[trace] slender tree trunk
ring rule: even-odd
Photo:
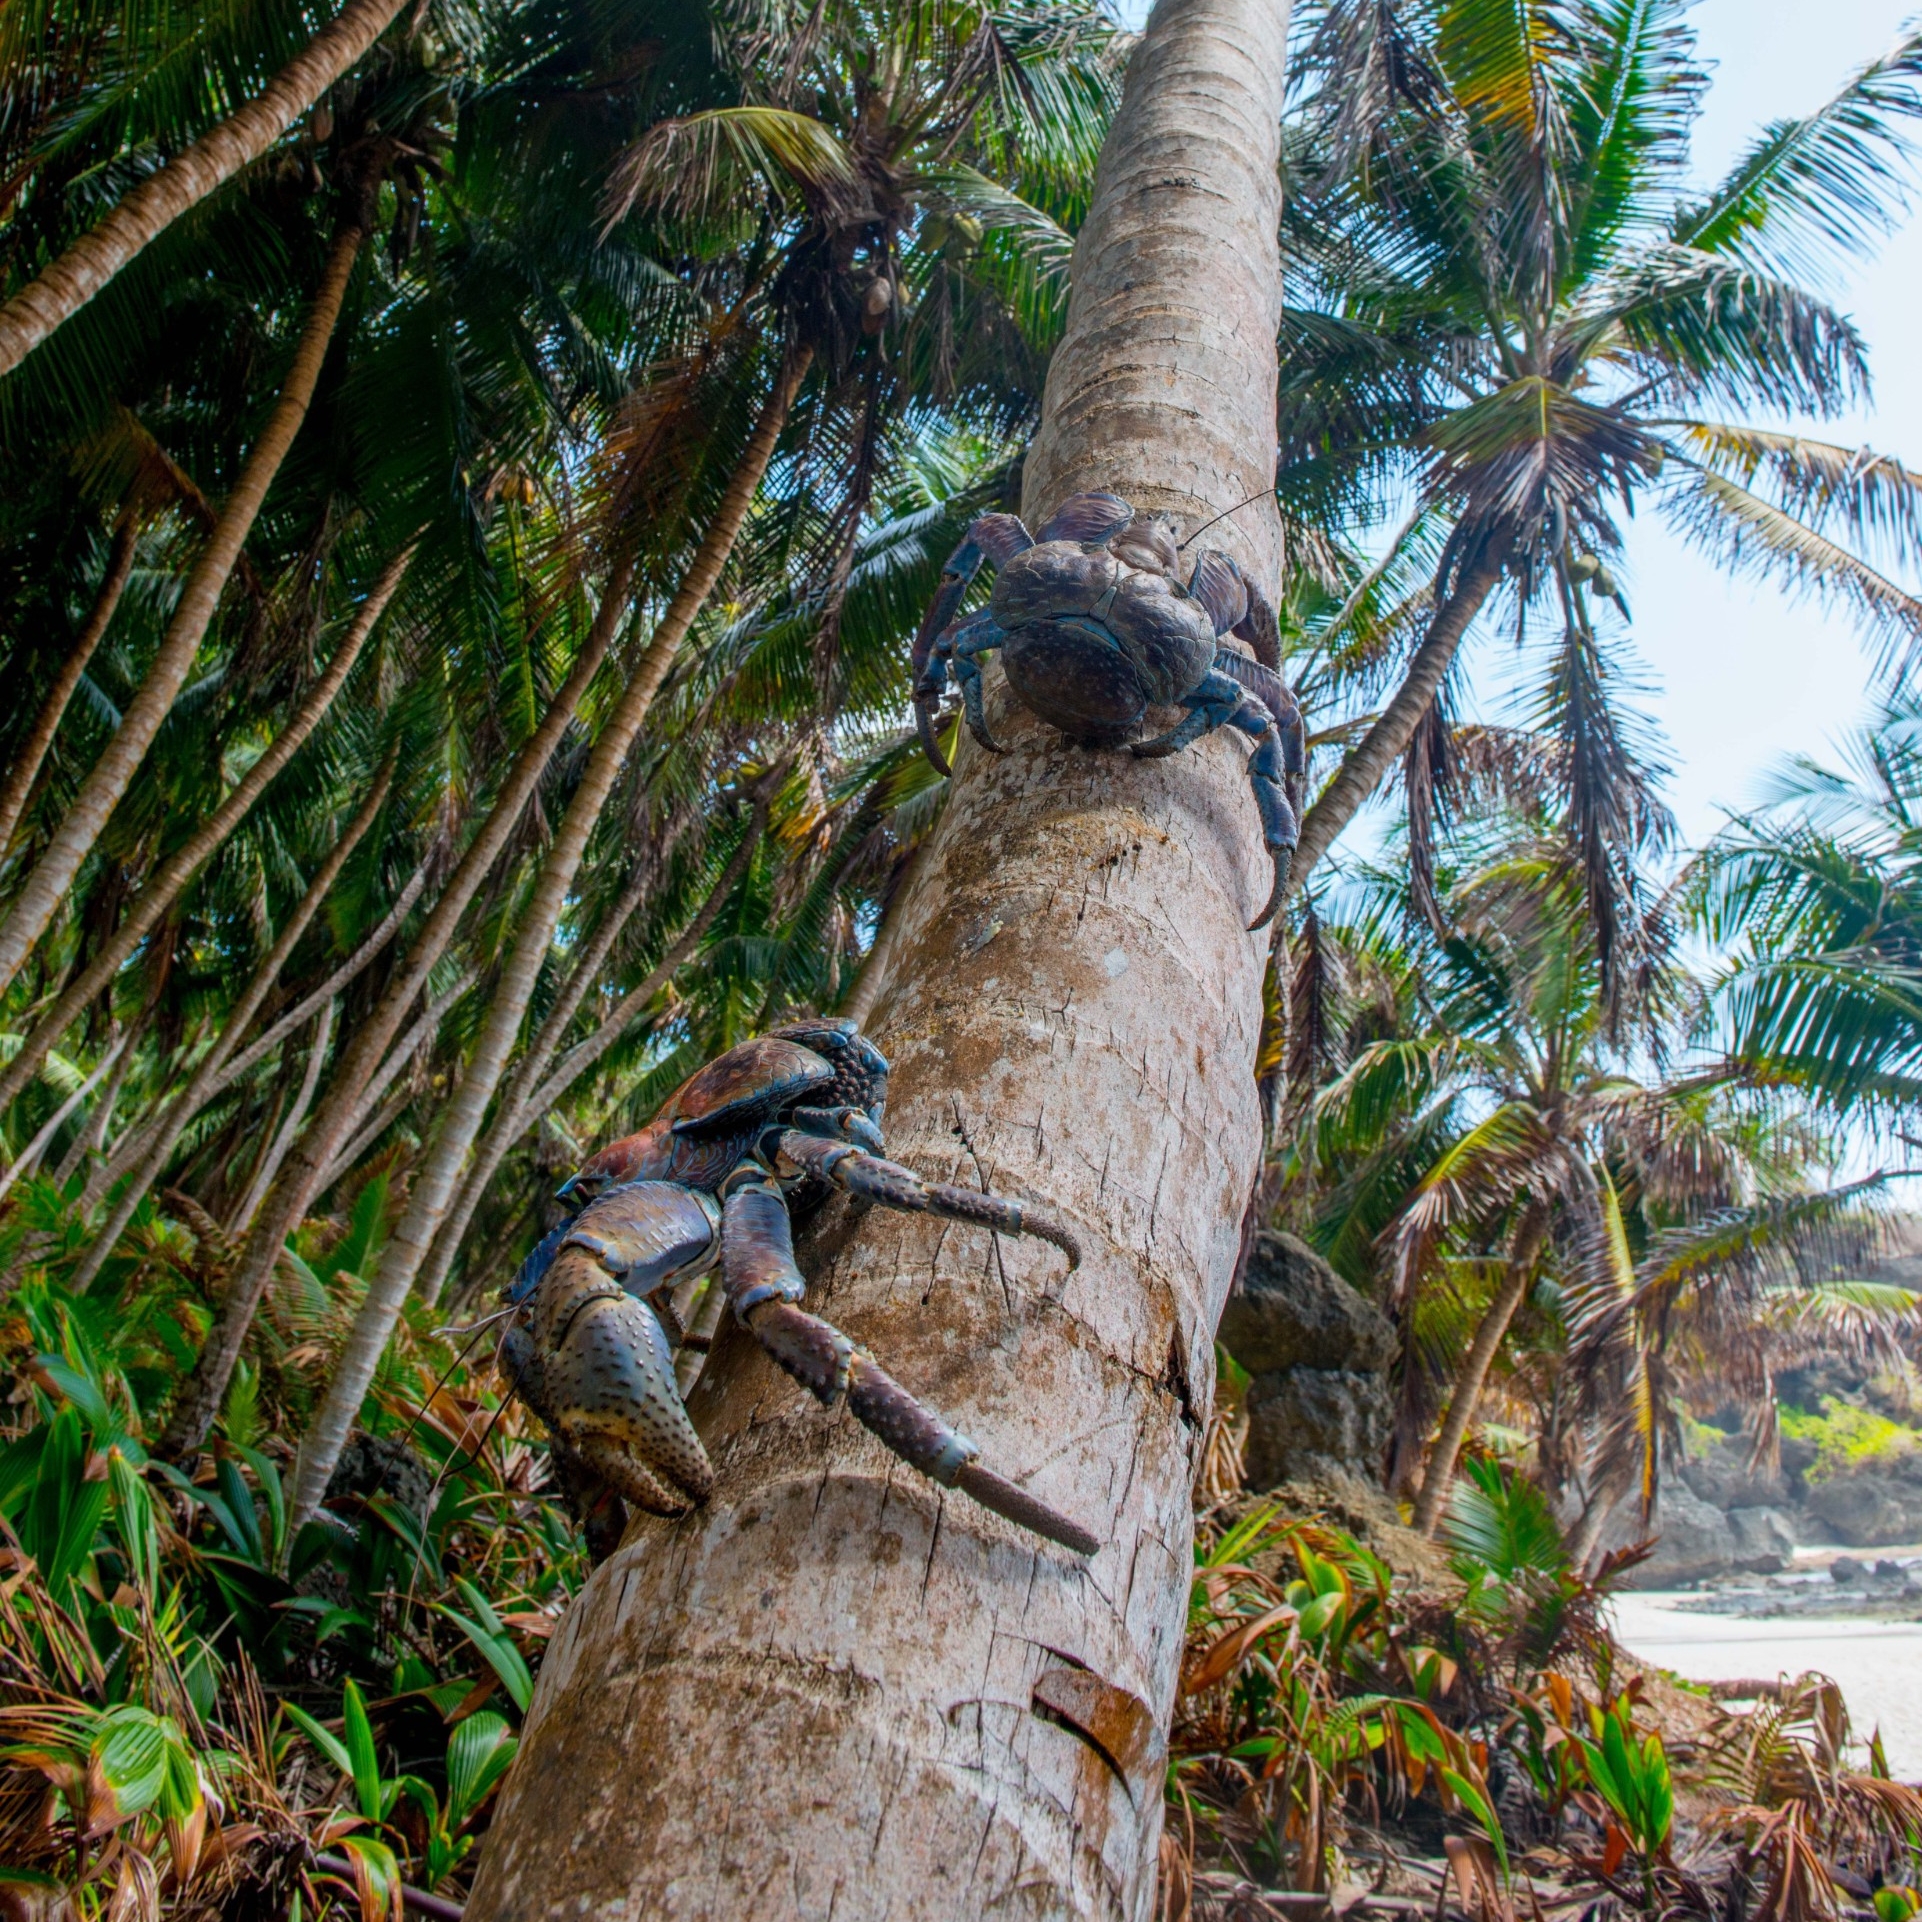
[[[698,946],[748,861],[759,838],[766,811],[758,807],[753,823],[693,920],[641,982],[568,1058],[581,1057],[578,1067],[558,1087],[559,1075],[543,1083],[542,1075],[626,920],[637,909],[644,887],[621,899],[576,969],[509,1082],[491,1126],[436,1237],[432,1254],[418,1276],[417,1291],[428,1305],[436,1303],[474,1213],[508,1152],[580,1073],[618,1040],[632,1021]]]
[[[462,1081],[453,1093],[423,1163],[410,1184],[407,1208],[389,1240],[339,1357],[329,1387],[302,1440],[291,1503],[295,1532],[318,1507],[409,1289],[426,1258],[513,1048],[590,835],[683,640],[721,575],[773,453],[810,359],[805,349],[787,356],[682,582],[653,634],[627,689],[604,725],[542,867]]]
[[[609,647],[627,608],[634,567],[624,560],[612,569],[593,623],[564,685],[518,756],[489,813],[427,919],[406,965],[344,1049],[332,1085],[259,1210],[195,1369],[180,1391],[156,1450],[176,1459],[199,1448],[222,1401],[234,1362],[290,1232],[297,1226],[322,1177],[349,1139],[358,1097],[451,940],[468,905],[505,846]]]
[[[182,1132],[210,1097],[224,1065],[278,979],[282,969],[334,885],[349,856],[372,825],[389,794],[394,769],[388,763],[335,847],[328,854],[221,1030],[192,1073],[184,1090],[129,1147],[132,1159],[117,1155],[107,1169],[107,1187],[125,1175],[125,1184],[69,1286],[75,1293],[87,1291],[169,1158]]]
[[[222,1067],[203,1099],[211,1099],[244,1075],[288,1035],[301,1026],[370,966],[397,934],[425,886],[435,856],[431,851],[413,872],[387,914],[346,961],[297,1004],[278,1017],[262,1034]]]
[[[268,149],[322,93],[358,62],[400,10],[401,0],[350,0],[350,4],[255,97],[126,194],[114,208],[0,309],[0,376],[12,370],[171,224]]]
[[[78,1088],[71,1092],[0,1177],[0,1200],[4,1198],[15,1182],[29,1174],[53,1139],[62,1123],[85,1101],[102,1079],[110,1073],[127,1045],[127,1038],[123,1036],[117,1039]]]
[[[27,878],[0,927],[0,992],[10,983],[66,897],[80,867],[151,745],[194,661],[265,497],[306,415],[346,296],[364,232],[357,224],[346,223],[332,245],[282,389],[185,583],[176,610],[144,679],[45,851]]]
[[[1299,890],[1316,864],[1397,764],[1419,724],[1428,711],[1472,621],[1500,579],[1507,549],[1500,543],[1485,544],[1463,568],[1450,594],[1440,603],[1399,687],[1358,746],[1346,756],[1337,774],[1304,816],[1290,877],[1291,888]]]
[[[70,701],[92,657],[110,625],[133,567],[138,527],[132,505],[123,508],[116,522],[103,578],[89,617],[44,699],[29,734],[17,752],[0,789],[0,863],[4,858],[43,762],[52,745]]]
[[[1484,1314],[1454,1384],[1450,1405],[1430,1455],[1414,1508],[1413,1524],[1422,1534],[1433,1536],[1454,1480],[1457,1461],[1495,1357],[1532,1280],[1547,1228],[1547,1213],[1538,1205],[1529,1205],[1517,1227],[1503,1284]]]
[[[621,899],[596,945],[585,954],[515,1071],[456,1200],[434,1239],[434,1248],[414,1287],[430,1308],[438,1301],[472,1219],[508,1152],[575,1082],[575,1078],[609,1049],[701,943],[759,840],[766,809],[755,809],[755,819],[694,917],[667,952],[615,1006],[615,1010],[567,1059],[580,1055],[579,1067],[563,1081],[541,1078],[621,930],[639,902]]]
[[[1084,1261],[1071,1277],[1051,1249],[880,1210],[834,1214],[807,1258],[819,1310],[982,1446],[984,1460],[1105,1538],[1087,1565],[912,1475],[848,1418],[825,1416],[736,1329],[725,1329],[690,1401],[719,1473],[712,1504],[676,1523],[642,1516],[584,1590],[554,1640],[468,1909],[470,1922],[569,1917],[1147,1917],[1153,1904],[1165,1727],[1176,1685],[1192,1571],[1190,1494],[1213,1394],[1213,1327],[1231,1281],[1262,1138],[1254,1077],[1266,942],[1245,932],[1270,882],[1241,746],[1220,734],[1162,762],[1076,749],[1014,709],[997,677],[989,709],[1006,756],[962,749],[951,796],[910,884],[872,1028],[895,1065],[886,1118],[891,1154],[926,1173],[1054,1199],[1084,1239]],[[1194,526],[1262,493],[1272,474],[1279,306],[1277,144],[1287,58],[1282,0],[1161,0],[1137,52],[1075,256],[1071,306],[1024,485],[1030,525],[1075,490],[1107,486]],[[1259,499],[1210,532],[1272,590],[1280,543],[1272,506]]]
[[[134,899],[120,925],[88,965],[64,990],[30,1033],[0,1079],[0,1113],[15,1099],[69,1026],[101,992],[150,931],[174,905],[210,857],[220,848],[331,708],[397,588],[411,556],[411,550],[392,560],[374,585],[324,671],[289,722],[223,800],[163,862]]]
[[[231,1237],[245,1232],[300,1132],[313,1100],[335,1024],[338,1003],[330,1002],[321,1011],[295,1101],[257,1169],[245,1197],[225,1228]]]
[[[907,895],[920,859],[920,850],[916,849],[908,858],[907,864],[877,931],[875,939],[852,993],[840,1012],[859,1027],[866,1028],[892,967],[892,954],[902,922],[901,905]]]
[[[129,1025],[120,1059],[89,1111],[88,1119],[56,1171],[56,1178],[63,1186],[91,1157],[104,1155],[116,1106],[136,1058],[137,1047],[152,1023],[156,1005],[151,999],[142,1007]],[[90,1212],[100,1193],[97,1165],[83,1186],[78,1205],[80,1214]]]

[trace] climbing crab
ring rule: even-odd
[[[799,1307],[806,1289],[794,1258],[789,1210],[840,1190],[892,1208],[940,1215],[1051,1241],[1077,1263],[1077,1240],[1050,1212],[1000,1197],[927,1181],[881,1156],[887,1061],[848,1021],[822,1021],[778,1029],[728,1050],[687,1080],[646,1128],[597,1152],[559,1192],[585,1205],[537,1246],[507,1290],[510,1318],[499,1359],[508,1380],[549,1428],[559,1466],[602,1553],[619,1540],[622,1499],[650,1512],[673,1514],[709,1495],[714,1474],[677,1389],[672,1345],[681,1337],[668,1300],[673,1287],[718,1265],[728,1305],[774,1360],[828,1407],[844,1397],[853,1415],[913,1467],[1023,1526],[1084,1554],[1099,1546],[1087,1532],[979,1463],[977,1447],[922,1405],[840,1330]]]
[[[1252,928],[1268,923],[1280,905],[1298,832],[1305,750],[1301,715],[1280,674],[1277,618],[1263,595],[1226,553],[1204,549],[1185,572],[1171,526],[1105,491],[1071,496],[1035,535],[1013,514],[979,516],[944,568],[942,583],[913,644],[914,694],[921,744],[940,773],[951,771],[935,740],[935,718],[950,676],[959,684],[966,724],[983,747],[1000,752],[986,726],[979,659],[997,648],[1012,692],[1037,716],[1070,736],[1097,745],[1118,745],[1140,729],[1151,706],[1187,707],[1187,718],[1156,739],[1131,742],[1137,757],[1168,756],[1222,725],[1233,726],[1257,742],[1248,768],[1275,876],[1271,895]],[[983,558],[999,570],[988,608],[964,621],[950,623]],[[1254,660],[1219,641],[1229,634],[1249,643]]]

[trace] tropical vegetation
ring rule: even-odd
[[[538,1428],[491,1373],[486,1315],[571,1169],[718,1050],[796,1013],[872,1013],[895,904],[945,801],[909,725],[908,637],[970,519],[1015,503],[1134,36],[1092,0],[704,0],[127,6],[30,4],[0,27],[0,435],[14,454],[0,540],[0,1357],[0,1892],[106,1915],[456,1911],[552,1630],[589,1570]],[[1517,1914],[1536,1847],[1583,1902],[1655,1912],[1836,1914],[1840,1888],[1915,1907],[1922,1803],[1849,1755],[1826,1684],[1699,1731],[1684,1822],[1649,1690],[1619,1665],[1599,1612],[1699,1417],[1737,1404],[1759,1458],[1777,1444],[1779,1374],[1818,1353],[1913,1361],[1917,1302],[1871,1272],[1897,1235],[1922,1091],[1922,598],[1922,477],[1805,429],[1867,393],[1868,350],[1838,301],[1839,271],[1903,217],[1922,104],[1922,34],[1907,32],[1805,117],[1764,128],[1720,183],[1696,185],[1688,145],[1707,87],[1681,0],[1318,0],[1298,20],[1284,137],[1278,458],[1283,654],[1314,748],[1294,893],[1270,961],[1262,1056],[1270,1141],[1256,1205],[1392,1314],[1402,1346],[1387,1487],[1453,1558],[1447,1608],[1374,1542],[1210,1483],[1168,1774],[1165,1912],[1249,1913],[1262,1887],[1326,1892],[1359,1870],[1363,1812],[1431,1810],[1465,1913]],[[1635,709],[1622,519],[1646,504],[1731,570],[1847,609],[1873,636],[1885,708],[1837,771],[1810,759],[1703,850],[1678,849],[1658,743]],[[1475,648],[1519,646],[1537,691],[1523,718],[1476,711]]]

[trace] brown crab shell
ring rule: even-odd
[[[1148,707],[1172,705],[1198,683],[1214,659],[1216,633],[1208,611],[1165,574],[1131,566],[1105,550],[1067,541],[1048,541],[1015,556],[998,573],[990,607],[1006,638],[1002,648],[1003,667],[1017,697],[1045,721],[1076,737],[1100,738],[1124,735],[1141,722]]]

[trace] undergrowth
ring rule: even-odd
[[[22,1279],[0,1307],[0,1363],[7,1381],[0,1465],[0,1912],[107,1918],[401,1914],[455,1915],[499,1784],[512,1761],[544,1641],[588,1570],[569,1519],[546,1487],[546,1455],[499,1406],[490,1371],[469,1374],[421,1324],[410,1324],[383,1367],[321,1517],[292,1535],[285,1492],[298,1416],[371,1267],[388,1212],[384,1183],[368,1183],[343,1221],[309,1223],[274,1284],[208,1450],[179,1465],[152,1458],[147,1447],[203,1334],[229,1252],[217,1227],[174,1206],[152,1214],[136,1254],[82,1298],[60,1286],[64,1197],[44,1182],[28,1184],[0,1231],[0,1270]]]

